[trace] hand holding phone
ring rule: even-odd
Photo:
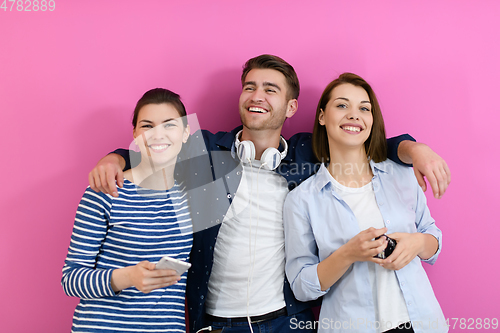
[[[190,263],[179,260],[166,256],[164,256],[156,265],[156,269],[170,269],[175,270],[178,275],[180,276],[191,267]]]

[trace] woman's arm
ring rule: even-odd
[[[110,284],[112,269],[95,269],[96,259],[99,253],[100,247],[106,236],[107,230],[107,223],[111,206],[111,200],[106,196],[95,192],[88,187],[81,200],[77,210],[70,244],[66,260],[62,272],[62,278],[61,283],[65,293],[69,296],[79,297],[83,299],[87,299],[110,296],[114,296],[115,294]]]
[[[442,231],[435,225],[435,220],[431,217],[427,202],[425,195],[410,171],[408,171],[407,181],[414,183],[415,197],[414,205],[415,213],[415,224],[417,228],[417,233],[394,233],[387,236],[393,238],[397,241],[397,245],[393,253],[386,259],[378,261],[382,266],[388,269],[395,270],[401,269],[418,256],[425,262],[432,264],[436,261],[442,246]]]
[[[371,228],[361,232],[345,244],[340,247],[320,263],[317,246],[306,205],[301,200],[300,195],[309,195],[309,193],[301,193],[299,187],[288,195],[285,201],[283,214],[284,220],[286,263],[285,270],[293,292],[296,298],[301,301],[307,301],[315,299],[325,294],[328,290],[348,269],[355,261],[376,261],[373,257],[384,249],[387,243],[384,237],[377,240],[371,240],[387,232],[387,228],[377,229]]]
[[[305,211],[303,205],[298,204],[298,199],[293,190],[287,197],[284,204],[283,216],[285,236],[285,250],[286,258],[285,271],[292,290],[296,298],[301,301],[307,301],[319,298],[326,293],[322,291],[318,282],[316,267],[319,262],[317,247],[312,229],[308,219],[305,215]],[[299,186],[295,191],[300,190]]]
[[[438,240],[433,235],[417,232],[415,233],[395,233],[388,235],[397,241],[397,245],[394,251],[387,259],[381,260],[379,262],[384,268],[392,270],[398,270],[404,267],[412,261],[417,255],[423,260],[427,260],[433,256],[438,250]]]
[[[117,269],[96,269],[97,256],[106,237],[112,202],[110,198],[105,195],[95,192],[88,188],[82,198],[77,211],[72,235],[67,257],[63,268],[62,285],[66,295],[88,299],[115,296],[117,292],[130,287],[134,287],[145,293],[174,284],[181,279],[176,274],[174,270],[155,270],[155,264],[145,261],[135,265]]]

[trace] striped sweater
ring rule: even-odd
[[[66,295],[78,297],[82,299],[76,308],[73,319],[73,332],[185,332],[185,303],[186,273],[182,276],[180,281],[174,285],[144,294],[133,287],[123,290],[118,294],[113,291],[111,285],[111,273],[115,269],[133,265],[145,260],[156,263],[161,257],[166,255],[184,261],[188,261],[192,243],[192,227],[184,188],[177,184],[168,191],[157,191],[140,188],[126,179],[123,188],[118,190],[119,198],[95,192],[87,187],[77,211],[73,231],[67,257],[62,272],[62,285]]]

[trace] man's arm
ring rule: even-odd
[[[409,164],[413,163],[414,172],[420,186],[426,192],[426,184],[424,178],[425,176],[432,187],[433,193],[436,198],[441,198],[445,191],[451,180],[451,176],[450,171],[445,161],[431,149],[427,145],[411,141],[413,138],[408,135],[404,135],[388,139],[388,157],[395,162],[400,162]],[[129,150],[119,149],[101,159],[96,166],[89,174],[89,183],[91,188],[97,192],[101,191],[104,193],[118,197],[116,185],[123,187],[123,174],[122,170],[126,170],[130,168]]]
[[[413,164],[414,172],[418,182],[422,189],[426,191],[427,187],[424,178],[426,177],[432,189],[435,198],[441,198],[444,194],[451,180],[451,174],[446,162],[428,146],[421,143],[406,140],[399,143],[397,153],[399,158],[403,163]]]
[[[92,189],[97,192],[102,192],[106,194],[110,194],[115,197],[118,197],[117,186],[122,187],[123,185],[123,169],[125,169],[127,165],[125,157],[120,154],[126,152],[128,156],[128,151],[122,149],[109,154],[102,158],[95,167],[89,174],[89,184]],[[130,165],[128,162],[128,166],[130,169]]]

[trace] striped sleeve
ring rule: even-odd
[[[83,299],[89,299],[113,296],[116,295],[111,286],[111,276],[113,269],[95,269],[97,259],[101,245],[107,235],[108,224],[112,202],[110,197],[104,194],[94,192],[89,186],[86,190],[81,200],[77,210],[70,244],[64,266],[62,270],[62,278],[61,282],[64,292],[69,296],[74,296]]]

